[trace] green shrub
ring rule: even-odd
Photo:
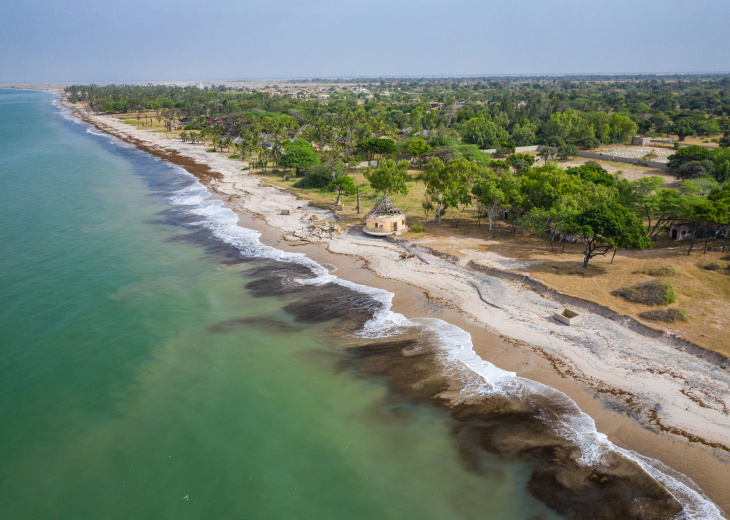
[[[292,185],[295,187],[309,189],[326,189],[332,180],[329,173],[325,167],[316,166],[311,169],[307,175]]]
[[[673,288],[670,282],[666,280],[654,280],[615,290],[611,294],[615,296],[619,296],[630,302],[639,303],[647,305],[668,305],[675,302],[676,297]]]
[[[211,153],[216,152],[215,148],[210,148],[212,149],[207,149],[206,151],[207,153]]]
[[[681,322],[685,322],[689,321],[689,317],[684,310],[673,308],[675,309],[661,309],[643,312],[639,314],[640,318],[650,321],[659,321],[667,323]]]
[[[636,271],[637,274],[642,274],[650,276],[659,277],[670,277],[677,276],[678,272],[672,267],[661,267],[659,268],[649,268]]]
[[[240,159],[240,156],[236,154],[231,155],[227,157],[230,159]]]
[[[701,267],[706,270],[715,271],[720,270],[726,268],[726,265],[723,265],[721,262],[715,261],[712,262]]]
[[[414,224],[411,229],[414,232],[420,233],[424,231],[424,230],[423,226],[419,224]]]

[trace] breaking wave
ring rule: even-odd
[[[600,464],[609,452],[616,452],[634,462],[668,490],[684,507],[681,519],[720,519],[724,517],[720,509],[708,499],[691,479],[655,460],[616,446],[597,430],[592,418],[580,410],[576,403],[565,394],[546,385],[518,376],[513,372],[505,371],[477,355],[473,348],[471,335],[462,329],[439,319],[427,318],[408,318],[391,310],[393,293],[347,281],[331,274],[327,268],[302,254],[283,251],[260,243],[260,232],[238,226],[239,216],[219,200],[209,200],[210,193],[193,175],[178,167],[182,175],[187,175],[192,183],[168,197],[168,202],[197,217],[196,221],[188,225],[205,227],[218,239],[234,247],[244,256],[293,263],[305,266],[311,270],[313,277],[297,279],[297,283],[304,285],[321,285],[333,283],[368,296],[378,303],[377,309],[356,336],[371,339],[387,338],[407,331],[420,329],[423,333],[437,338],[439,357],[445,375],[460,382],[462,397],[498,395],[529,401],[550,402],[562,410],[558,415],[546,414],[542,418],[561,436],[578,446],[581,452],[578,462],[587,466]]]

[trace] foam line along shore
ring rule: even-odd
[[[501,334],[527,343],[542,352],[531,356],[550,354],[560,349],[573,368],[586,378],[586,386],[610,383],[617,388],[649,403],[656,398],[655,393],[646,391],[657,382],[645,381],[638,384],[625,376],[616,380],[611,358],[603,367],[596,361],[615,345],[636,342],[637,338],[615,325],[604,345],[594,342],[584,330],[583,337],[567,337],[563,330],[556,339],[549,329],[550,325],[534,320],[531,315],[543,313],[546,305],[498,280],[488,279],[425,255],[407,266],[398,261],[399,246],[374,241],[355,234],[348,234],[329,243],[327,247],[332,253],[363,257],[380,277],[394,279],[423,288],[433,295],[451,299],[471,322],[483,323]],[[326,212],[309,207],[285,192],[260,185],[257,179],[241,174],[240,164],[168,141],[104,118],[81,113],[82,117],[102,130],[184,167],[199,178],[213,193],[214,202],[204,198],[194,203],[192,211],[199,211],[221,234],[240,235],[236,215],[229,208],[257,215],[268,225],[283,231],[297,230],[313,215],[327,219]],[[494,393],[496,388],[501,392],[508,388],[521,396],[542,401],[549,387],[535,389],[536,383],[527,384],[509,371],[502,371],[483,358],[486,351],[478,337],[474,341],[476,348],[472,348],[472,338],[443,322],[429,326],[419,323],[449,346],[441,345],[438,349],[442,372],[478,374],[476,379],[462,375],[470,388],[481,381]],[[597,433],[592,420],[580,411],[572,400],[560,393],[561,408],[568,410],[552,427],[557,431],[563,429],[563,438],[583,445],[577,459],[598,457],[602,452],[619,453],[610,443]],[[681,402],[673,409],[665,406],[660,419],[681,425],[682,430],[694,436],[693,426],[705,436],[707,443],[726,444],[727,429],[709,411],[699,415],[704,409],[681,414]],[[387,291],[375,294],[381,303],[380,312],[369,321],[364,333],[375,330],[397,332],[406,324],[408,329],[414,325],[407,318],[391,311]],[[683,361],[682,354],[655,342],[654,348],[662,354],[662,362],[680,365]],[[710,378],[727,384],[713,366],[702,366],[692,374],[703,384]],[[320,271],[318,283],[331,283],[334,279],[320,267],[311,267]],[[283,255],[281,260],[307,262],[302,255]],[[339,269],[336,283],[346,285],[347,272]],[[700,443],[700,450],[722,452],[722,448]],[[484,293],[489,299],[500,303],[498,310],[484,304]],[[457,395],[471,399],[476,397],[459,388]],[[659,383],[670,389],[673,382],[659,379]],[[443,341],[446,338],[461,338],[457,343]],[[281,209],[291,209],[291,215],[281,215]],[[637,456],[634,463],[640,466],[643,459]],[[481,286],[481,292],[474,289],[475,282]],[[698,415],[705,424],[696,424]],[[649,363],[648,355],[639,361]],[[714,422],[715,429],[704,427]],[[253,239],[252,235],[235,239]],[[650,466],[646,471],[660,471]],[[449,332],[436,333],[445,327]],[[618,357],[627,357],[624,350]],[[689,495],[697,491],[684,491]]]

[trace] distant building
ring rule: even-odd
[[[670,226],[669,237],[674,240],[690,240],[694,238],[722,238],[727,236],[728,230],[727,226],[719,226],[715,225],[701,226],[696,229],[684,224],[677,224]]]
[[[631,141],[632,146],[633,145],[642,146],[650,146],[651,142],[651,137],[648,137],[634,136]]]
[[[669,230],[670,238],[674,240],[680,240],[691,239],[694,237],[694,233],[693,229],[688,226],[684,225],[672,225]]]
[[[527,102],[523,100],[522,99],[519,103],[518,101],[517,107],[520,108],[525,107],[527,104]]]

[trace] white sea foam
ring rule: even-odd
[[[51,104],[56,107],[59,111],[60,115],[65,119],[73,122],[77,124],[86,124],[78,118],[74,116],[72,110],[62,105],[60,96],[58,94],[54,94]]]
[[[543,420],[552,426],[558,434],[574,443],[581,451],[578,461],[585,465],[598,465],[609,451],[615,451],[634,462],[672,493],[684,507],[680,520],[711,520],[725,518],[720,509],[703,494],[692,480],[655,460],[616,446],[597,430],[592,418],[580,410],[576,403],[565,394],[546,385],[517,376],[514,372],[505,371],[477,355],[474,350],[470,334],[460,328],[441,320],[429,318],[408,319],[401,314],[391,311],[393,293],[343,280],[333,275],[323,266],[301,253],[286,252],[260,243],[260,232],[238,226],[238,215],[219,200],[208,200],[211,194],[194,176],[182,168],[178,168],[181,173],[194,179],[191,185],[180,190],[167,199],[172,205],[187,206],[190,214],[200,217],[193,225],[200,225],[210,230],[216,238],[236,247],[244,256],[277,260],[307,266],[315,276],[296,280],[299,284],[318,285],[334,283],[369,296],[381,304],[380,308],[356,335],[373,339],[393,336],[408,330],[418,330],[438,339],[441,359],[445,374],[461,382],[461,392],[463,397],[502,395],[529,401],[553,402],[562,413],[556,414],[543,408]]]
[[[460,382],[462,397],[502,395],[520,399],[530,402],[537,398],[556,404],[563,413],[551,416],[548,409],[543,417],[560,435],[576,444],[581,451],[579,462],[586,465],[599,465],[606,453],[614,451],[633,461],[667,489],[681,502],[685,509],[678,520],[711,520],[725,518],[720,509],[708,499],[691,479],[655,460],[616,446],[597,430],[592,418],[580,410],[576,403],[560,391],[501,369],[477,355],[474,350],[470,334],[462,329],[441,320],[428,318],[407,319],[404,315],[390,311],[394,294],[387,291],[358,284],[336,277],[325,267],[300,253],[285,252],[261,243],[259,232],[238,226],[238,215],[218,200],[208,200],[211,194],[193,175],[180,167],[176,167],[177,171],[191,179],[193,183],[167,198],[169,203],[176,206],[186,206],[190,214],[201,218],[192,225],[200,225],[210,230],[216,238],[235,247],[245,256],[289,262],[307,266],[315,276],[296,280],[299,284],[318,285],[334,283],[369,296],[381,305],[357,336],[373,339],[393,336],[407,331],[420,330],[422,334],[437,338],[445,374]],[[59,110],[62,116],[79,124],[88,125],[74,117],[71,110],[63,106],[57,96],[52,102]],[[95,135],[107,135],[95,132],[89,124],[86,132]]]

